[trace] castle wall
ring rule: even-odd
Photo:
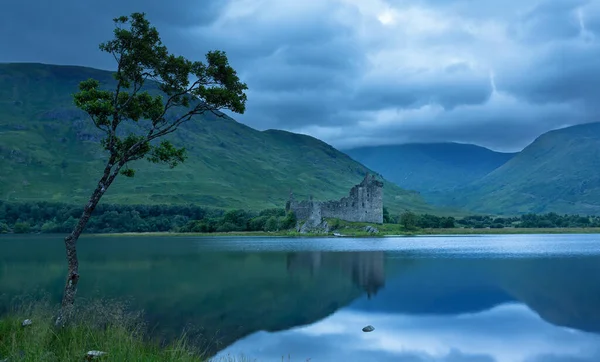
[[[296,216],[297,220],[306,220],[310,218],[312,207],[313,209],[313,201],[309,201],[305,200],[300,202],[292,200],[287,204],[286,210],[293,211]]]
[[[285,207],[294,212],[298,220],[316,219],[321,217],[330,218],[336,218],[347,221],[356,222],[360,222],[383,223],[383,183],[375,179],[374,176],[367,175],[363,181],[351,189],[349,195],[337,201],[328,201],[320,202],[311,200],[298,202],[291,199]]]

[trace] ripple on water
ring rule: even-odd
[[[294,238],[272,237],[227,237],[197,238],[196,245],[202,251],[259,251],[266,252],[301,251],[384,251],[428,257],[532,257],[600,255],[600,234],[583,234],[520,235],[472,235],[392,237],[376,238]]]

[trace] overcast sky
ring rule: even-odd
[[[208,49],[226,50],[232,64],[249,87],[247,112],[235,119],[260,130],[274,128],[309,134],[342,149],[356,146],[415,142],[450,141],[480,144],[498,150],[510,151],[519,150],[545,131],[569,125],[600,120],[600,1],[567,0],[171,0],[3,0],[0,15],[0,62],[37,62],[81,65],[113,69],[113,59],[98,50],[98,43],[112,38],[112,18],[136,11],[146,12],[171,51],[193,59],[201,59]]]

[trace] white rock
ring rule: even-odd
[[[32,325],[32,321],[29,319],[27,319],[22,322],[22,326],[24,327]]]
[[[107,355],[107,353],[106,352],[93,350],[87,352],[86,356],[88,359],[89,360]]]

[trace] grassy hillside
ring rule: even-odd
[[[105,202],[149,204],[170,203],[186,203],[225,208],[252,208],[283,207],[291,189],[299,199],[311,194],[318,199],[339,198],[346,195],[351,186],[361,181],[368,169],[330,146],[312,137],[280,131],[257,131],[230,118],[219,118],[211,115],[191,121],[172,137],[173,143],[187,147],[189,157],[186,163],[172,170],[166,167],[139,162],[134,165],[138,171],[132,180],[121,176],[105,195]],[[84,202],[94,187],[106,155],[100,150],[99,135],[86,116],[74,107],[71,97],[80,81],[92,77],[109,87],[113,81],[110,72],[81,67],[18,63],[20,64],[0,64],[0,193],[0,199],[13,201],[51,200],[73,203]],[[409,208],[415,211],[432,211],[417,193],[403,190],[391,183],[385,182],[384,203],[394,212]]]
[[[502,214],[508,214],[553,212],[575,214],[600,214],[600,174],[598,167],[600,163],[600,123],[591,123],[552,131],[542,135],[520,153],[505,164],[474,183],[449,195],[440,194],[439,196],[446,204],[459,205],[475,211]]]
[[[462,187],[486,175],[512,158],[514,154],[495,152],[485,148],[469,144],[447,143],[433,143],[431,144],[409,144],[358,148],[345,151],[351,157],[367,166],[376,170],[389,180],[404,188],[421,192],[426,198],[429,193],[442,190],[450,190],[458,187]]]

